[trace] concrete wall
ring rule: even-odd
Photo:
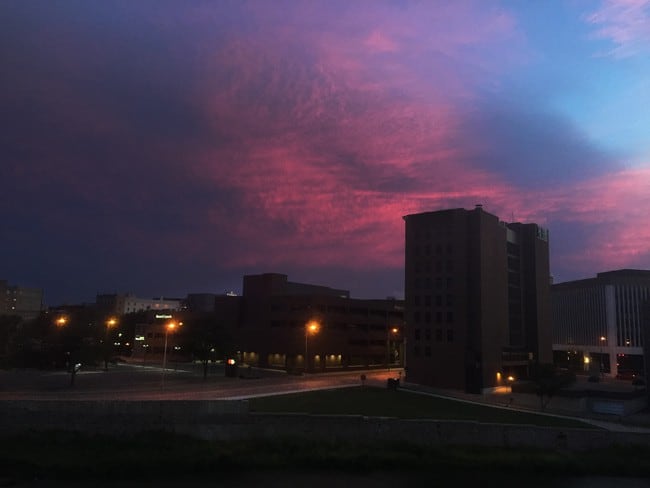
[[[247,401],[149,401],[139,402],[117,401],[2,401],[0,405],[0,437],[32,431],[60,430],[119,436],[135,435],[147,431],[169,431],[211,440],[262,439],[300,438],[314,441],[399,442],[428,446],[463,445],[506,447],[531,447],[580,450],[605,447],[613,445],[650,445],[650,434],[605,431],[601,430],[545,428],[526,425],[486,424],[470,421],[408,420],[390,418],[354,416],[328,416],[293,414],[267,414],[249,413]]]

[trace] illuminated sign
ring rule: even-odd
[[[168,319],[172,318],[172,315],[170,314],[156,314],[155,317],[157,319]]]

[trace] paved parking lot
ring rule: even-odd
[[[241,369],[237,377],[226,377],[222,365],[211,365],[208,376],[204,380],[202,365],[187,363],[172,364],[164,371],[160,366],[154,365],[145,366],[120,363],[110,366],[107,372],[101,368],[89,369],[82,368],[75,376],[73,385],[71,385],[71,374],[64,371],[46,371],[22,370],[0,371],[0,396],[4,399],[113,399],[134,400],[157,399],[230,399],[306,390],[361,385],[360,374],[366,374],[366,383],[385,386],[388,378],[398,377],[399,371],[376,370],[297,375],[290,375],[279,371],[256,369]]]

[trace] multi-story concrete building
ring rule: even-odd
[[[352,299],[348,291],[324,286],[292,282],[284,274],[269,273],[243,276],[243,296],[233,295],[195,294],[187,298],[185,309],[161,314],[152,312],[146,321],[136,326],[132,356],[141,361],[159,360],[164,351],[165,336],[168,343],[167,354],[178,356],[190,352],[181,348],[181,342],[192,342],[191,334],[200,336],[202,327],[216,327],[228,341],[228,349],[239,365],[279,369],[295,372],[333,371],[354,368],[401,366],[403,362],[403,301],[391,299]],[[169,334],[164,327],[171,321],[185,324]]]
[[[433,386],[475,392],[506,384],[509,376],[520,378],[527,376],[531,362],[551,363],[552,359],[549,292],[550,286],[548,232],[536,224],[506,223],[478,206],[474,210],[454,209],[408,215],[404,217],[406,229],[405,264],[405,291],[407,334],[406,381]]]
[[[10,286],[6,280],[0,280],[0,315],[15,315],[20,317],[24,320],[29,320],[37,317],[43,309],[43,293],[42,289],[17,286]]]
[[[289,282],[286,275],[269,273],[245,276],[239,325],[235,335],[239,350],[240,362],[251,365],[283,369],[290,371],[322,371],[363,367],[402,365],[403,301],[391,299],[352,299],[348,291],[317,285]]]
[[[554,360],[556,364],[575,370],[583,370],[591,373],[617,376],[626,378],[642,372],[644,367],[643,338],[643,312],[645,303],[650,299],[650,270],[621,269],[613,271],[598,273],[595,278],[591,278],[555,284],[551,288]]]
[[[178,310],[181,306],[181,299],[173,298],[139,298],[132,294],[98,294],[96,297],[96,305],[99,310],[111,315],[121,315],[129,313],[148,311]]]

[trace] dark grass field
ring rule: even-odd
[[[232,441],[209,441],[171,433],[151,432],[120,438],[51,431],[3,438],[0,444],[0,486],[83,486],[91,483],[96,486],[183,486],[190,481],[195,486],[248,486],[262,483],[266,486],[285,486],[291,484],[318,486],[390,486],[384,481],[391,480],[401,486],[400,480],[408,480],[414,486],[435,485],[434,481],[450,480],[466,484],[478,482],[503,486],[583,486],[575,483],[561,484],[559,480],[600,477],[607,480],[643,480],[650,475],[650,449],[639,447],[618,447],[578,452],[562,450],[489,448],[462,446],[421,446],[400,442],[371,442],[365,439],[342,442],[312,441],[308,439],[252,439]],[[382,388],[359,387],[255,398],[249,401],[253,412],[302,412],[318,414],[348,414],[408,418],[462,419],[490,422],[594,428],[579,421],[483,406]]]
[[[417,419],[458,420],[470,420],[489,423],[526,424],[538,426],[568,428],[597,428],[587,423],[573,419],[523,412],[511,409],[497,408],[414,393],[402,390],[367,387],[356,387],[334,390],[323,390],[301,393],[253,398],[249,400],[250,411],[273,413],[283,412],[321,414],[357,415]]]

